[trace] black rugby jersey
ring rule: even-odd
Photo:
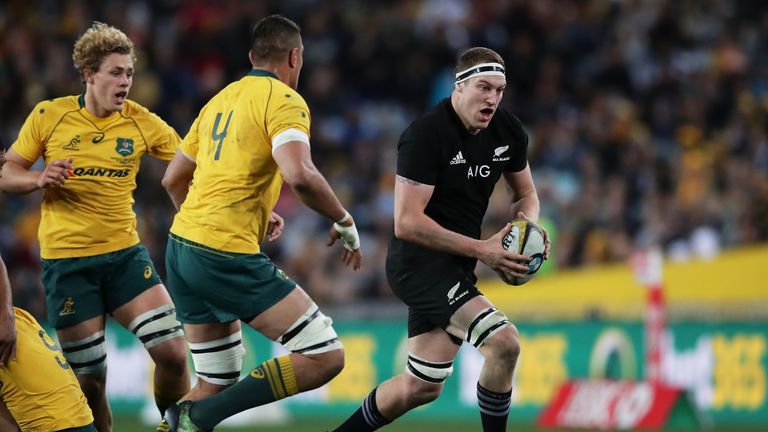
[[[474,135],[469,133],[452,107],[450,98],[446,98],[419,117],[404,131],[398,143],[397,175],[422,183],[436,186],[424,212],[444,228],[476,239],[480,238],[482,222],[494,187],[504,171],[518,172],[526,168],[528,138],[519,119],[504,109],[498,109],[487,128]],[[393,232],[388,251],[389,259],[443,253],[395,238]],[[469,264],[474,267],[475,259]]]

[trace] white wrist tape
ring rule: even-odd
[[[346,249],[352,251],[356,250],[360,248],[360,241],[358,233],[355,225],[353,224],[350,226],[343,226],[338,223],[334,223],[333,226],[335,230],[339,233]]]
[[[348,221],[351,217],[350,213],[346,211],[345,210],[345,215],[339,220],[335,222],[340,223],[344,223]]]

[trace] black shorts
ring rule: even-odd
[[[475,285],[477,280],[474,274],[474,263],[467,265],[467,260],[449,255],[434,255],[404,258],[387,256],[386,273],[389,284],[393,291],[409,308],[408,329],[409,338],[428,332],[437,327],[446,329],[454,313],[472,298],[482,295]],[[456,344],[461,344],[461,339],[451,336]]]

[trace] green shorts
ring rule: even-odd
[[[46,293],[48,324],[58,328],[74,325],[94,317],[108,313],[127,303],[143,292],[154,286],[162,283],[145,247],[139,244],[122,250],[89,257],[42,260],[42,278]]]
[[[168,284],[176,309],[177,318],[180,322],[194,324],[217,322],[227,323],[236,320],[249,321],[271,307],[290,293],[296,286],[264,253],[250,254],[240,254],[220,251],[185,239],[170,233],[166,253],[166,266],[168,274]]]
[[[67,429],[59,432],[96,432],[96,429],[93,423],[90,424],[85,426]]]

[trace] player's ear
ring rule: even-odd
[[[294,68],[298,67],[299,55],[299,48],[292,48],[289,52],[288,62],[290,67]]]
[[[82,80],[84,84],[93,84],[94,81],[93,78],[94,73],[89,70],[90,69],[84,68],[82,74]]]
[[[248,53],[248,57],[251,64],[254,65],[254,60],[253,51],[251,48]]]

